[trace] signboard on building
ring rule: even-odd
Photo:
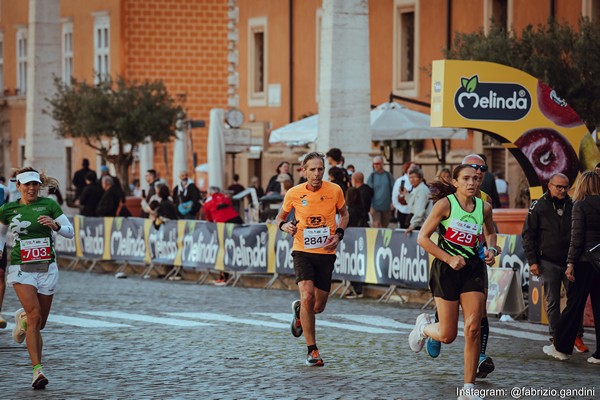
[[[224,137],[225,149],[226,153],[234,153],[247,152],[251,144],[251,129],[224,129]]]
[[[549,179],[554,173],[564,173],[572,184],[579,172],[591,169],[600,161],[600,154],[592,137],[582,120],[560,95],[542,81],[520,70],[503,65],[488,62],[453,60],[437,60],[433,62],[432,81],[431,126],[439,127],[468,128],[484,132],[500,141],[515,157],[525,172],[530,186],[531,198],[540,198]]]

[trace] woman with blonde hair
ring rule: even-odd
[[[543,347],[544,353],[560,360],[566,360],[572,354],[578,328],[582,323],[586,302],[589,294],[591,300],[595,324],[596,340],[596,351],[587,361],[592,364],[600,364],[600,313],[600,264],[592,258],[589,250],[600,244],[600,189],[600,176],[593,171],[586,171],[580,175],[576,182],[573,197],[574,203],[572,212],[571,233],[571,238],[567,260],[566,277],[572,282],[567,291],[567,304],[560,317],[554,336],[553,344]]]
[[[33,368],[32,388],[43,389],[49,382],[42,369],[42,340],[41,331],[45,326],[47,321],[58,280],[58,270],[55,253],[53,235],[57,233],[66,238],[74,238],[74,229],[58,204],[53,199],[39,196],[41,187],[58,187],[56,179],[47,176],[30,167],[15,170],[16,186],[22,196],[19,200],[4,204],[0,209],[0,249],[5,245],[7,229],[10,229],[14,239],[6,281],[8,287],[13,287],[22,307],[15,313],[15,326],[13,330],[13,339],[19,344],[25,340]]]

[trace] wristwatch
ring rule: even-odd
[[[55,225],[56,223],[57,229],[52,229],[56,232],[59,231],[61,228],[61,226],[58,222],[54,221]]]
[[[567,263],[567,267],[574,268],[574,264],[572,263]]]

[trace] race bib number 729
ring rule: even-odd
[[[476,244],[476,240],[480,231],[480,225],[472,223],[461,221],[457,219],[453,219],[450,223],[444,237],[448,241],[460,245],[468,247],[472,247]]]

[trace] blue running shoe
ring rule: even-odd
[[[437,358],[439,355],[441,351],[441,342],[438,341],[431,338],[428,338],[426,342],[425,350],[428,355],[433,358]]]
[[[486,378],[488,374],[494,371],[495,367],[495,366],[491,357],[487,356],[484,354],[480,354],[476,377],[479,378]]]

